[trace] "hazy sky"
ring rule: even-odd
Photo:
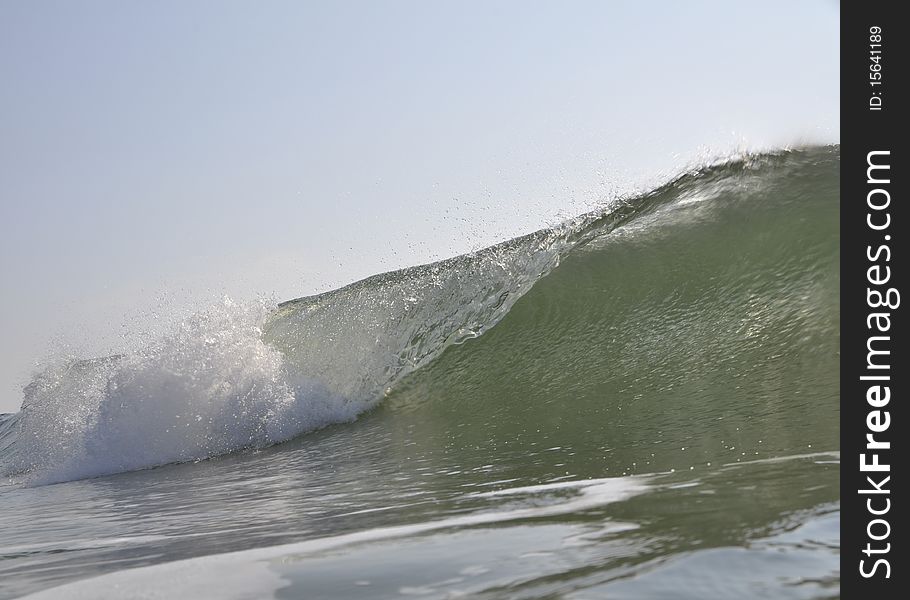
[[[282,299],[322,290],[380,271],[461,253],[578,213],[610,195],[658,181],[700,156],[722,154],[734,148],[839,141],[838,10],[836,2],[476,2],[82,1],[2,0],[0,15],[0,412],[17,410],[34,366],[62,348],[82,354],[102,354],[115,348],[137,322],[201,307],[222,293],[244,298],[261,292]]]

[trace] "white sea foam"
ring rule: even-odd
[[[300,432],[355,417],[355,407],[286,368],[282,354],[262,340],[262,326],[272,307],[262,303],[240,305],[228,300],[177,325],[174,332],[132,354],[89,361],[74,361],[46,369],[28,388],[20,417],[13,465],[16,470],[28,472],[32,483],[50,483],[209,457],[245,447],[264,446],[285,440]]]

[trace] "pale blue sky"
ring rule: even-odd
[[[124,343],[120,333],[160,312],[166,317],[203,306],[217,295],[295,297],[391,268],[437,259],[522,233],[583,210],[610,195],[659,180],[697,157],[728,152],[733,148],[838,141],[838,8],[835,2],[471,2],[87,1],[1,0],[0,19],[0,412],[16,410],[34,365],[62,348],[86,354],[104,354]]]

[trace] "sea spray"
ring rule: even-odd
[[[46,483],[204,458],[247,447],[260,447],[285,440],[301,431],[352,418],[355,414],[345,403],[332,400],[323,388],[288,371],[281,353],[262,340],[262,325],[272,308],[263,303],[239,304],[227,300],[178,324],[175,331],[134,353],[102,359],[75,361],[47,368],[28,386],[18,428],[14,466],[17,471],[28,471],[33,482]]]

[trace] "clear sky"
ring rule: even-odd
[[[228,1],[2,0],[0,12],[0,412],[15,411],[35,365],[59,353],[104,354],[123,344],[137,323],[181,314],[226,293],[242,298],[265,293],[281,300],[327,289],[373,273],[460,253],[572,216],[617,193],[652,184],[698,158],[747,148],[839,141],[838,6],[834,1],[702,2],[624,2]]]

